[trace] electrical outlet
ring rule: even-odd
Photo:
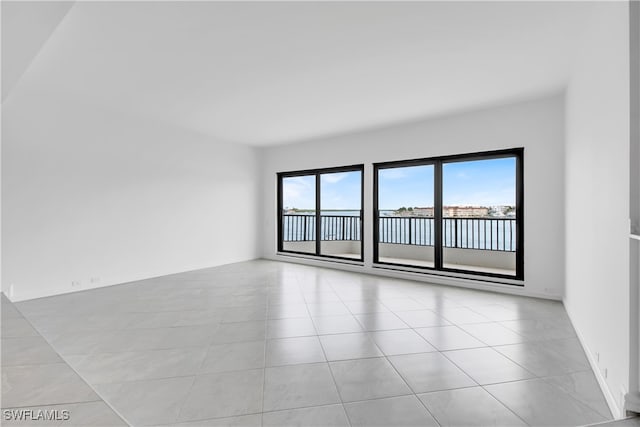
[[[609,378],[608,377],[608,369],[606,368],[604,368],[603,373],[605,379]]]
[[[91,277],[90,279],[90,283],[95,284],[100,282],[100,277]]]
[[[600,362],[600,353],[598,352],[596,352],[596,361],[599,362]]]
[[[71,283],[71,287],[79,287],[80,285],[80,281],[72,281]]]

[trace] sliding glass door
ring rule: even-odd
[[[320,219],[321,223],[320,254],[337,257],[361,260],[362,256],[361,220],[362,210],[362,170],[327,173],[320,173]]]
[[[315,254],[316,250],[316,175],[306,175],[283,177],[281,181],[282,217],[282,250],[303,253]]]
[[[522,148],[490,152],[374,164],[374,263],[519,279],[524,278],[523,247],[523,199]]]
[[[363,191],[363,165],[283,173],[278,174],[278,220],[278,251],[362,261]]]
[[[454,273],[462,273],[524,280],[523,183],[523,148],[373,164],[373,262],[377,264]],[[278,252],[363,261],[363,165],[278,173]]]
[[[434,165],[428,164],[411,166],[403,166],[379,169],[378,174],[378,258],[380,262],[396,264],[408,264],[434,268],[434,240],[435,236],[434,215]]]
[[[506,157],[494,159],[444,162],[442,167],[443,185],[443,211],[442,218],[443,240],[443,269],[493,273],[501,275],[516,276],[516,266],[517,217],[516,208],[516,157]]]

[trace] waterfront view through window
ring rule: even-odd
[[[523,231],[521,227],[522,207],[522,149],[493,152],[374,164],[374,263],[400,266],[521,279],[523,275],[522,247]]]
[[[442,167],[443,209],[442,216],[443,244],[442,261],[443,267],[449,269],[490,272],[507,275],[515,275],[516,269],[516,157],[444,163]]]
[[[373,260],[375,264],[431,270],[519,279],[524,278],[522,216],[523,210],[522,187],[522,148],[490,152],[374,164],[372,193],[373,207]],[[363,166],[344,167],[278,174],[278,251],[363,261]]]
[[[283,177],[281,182],[282,188],[282,196],[285,207],[283,213],[284,226],[283,235],[283,250],[312,254],[316,253],[315,241],[316,237],[316,175],[299,175],[301,176]]]
[[[363,166],[353,166],[301,172],[279,173],[279,251],[355,260],[362,260],[362,202]]]
[[[434,166],[430,164],[422,165],[379,169],[378,174],[378,250],[379,260],[387,263],[415,265],[434,268],[434,248],[435,236],[434,213]]]

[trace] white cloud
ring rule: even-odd
[[[308,208],[313,208],[315,205],[315,189],[314,178],[309,176],[297,177],[285,178],[283,181],[283,203],[284,207],[293,208],[293,207],[305,209]]]
[[[506,205],[515,205],[515,196],[513,188],[505,188],[497,191],[477,191],[466,194],[456,194],[444,195],[444,205],[451,206],[483,206]]]
[[[408,175],[406,171],[401,168],[389,168],[391,169],[386,169],[380,170],[380,174],[379,177],[386,180],[386,179],[390,180],[401,179],[406,178]]]
[[[329,174],[325,174],[321,175],[321,179],[323,183],[332,184],[338,183],[342,180],[347,177],[347,173],[333,173]]]

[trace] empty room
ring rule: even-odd
[[[1,238],[1,421],[6,426],[586,426],[640,426],[640,290],[640,2],[622,1],[280,1],[2,1]]]

